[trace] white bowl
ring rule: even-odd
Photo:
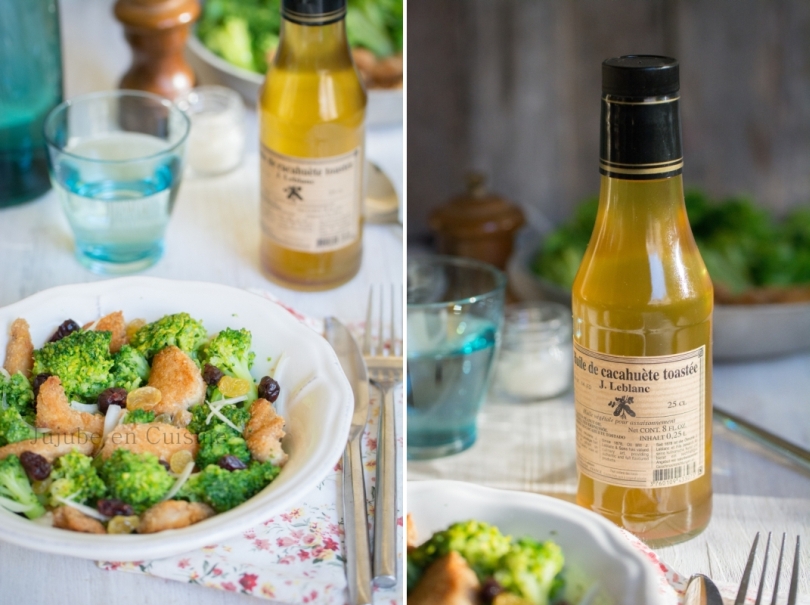
[[[190,35],[187,42],[185,56],[198,78],[200,84],[219,84],[233,89],[240,93],[246,102],[252,106],[256,105],[260,88],[264,80],[263,75],[231,64],[211,51],[194,35]],[[370,126],[402,123],[403,117],[404,98],[402,88],[398,89],[369,89],[368,94],[368,102],[366,110],[366,124]]]
[[[227,327],[250,329],[253,336],[253,349],[257,355],[252,372],[256,378],[265,374],[282,352],[289,357],[279,378],[281,388],[291,393],[313,375],[319,377],[290,408],[281,410],[287,421],[287,436],[282,443],[290,458],[277,478],[260,493],[238,507],[186,528],[147,535],[97,535],[77,533],[37,524],[0,508],[0,539],[37,550],[86,558],[126,561],[169,556],[211,544],[240,532],[296,504],[325,477],[340,459],[347,439],[354,403],[350,385],[327,341],[277,305],[246,291],[214,284],[135,277],[59,287],[44,291],[0,310],[0,354],[4,354],[11,322],[18,317],[24,317],[30,325],[34,346],[39,348],[61,322],[69,318],[83,324],[110,312],[122,310],[127,321],[137,318],[153,321],[164,315],[184,311],[202,321],[210,334]]]
[[[650,562],[625,539],[613,524],[592,512],[564,501],[536,494],[487,488],[468,483],[448,481],[419,481],[408,483],[407,505],[417,530],[420,544],[435,532],[446,528],[452,523],[472,519],[488,522],[496,526],[504,533],[516,538],[526,536],[541,540],[551,539],[560,545],[565,557],[566,591],[565,598],[575,603],[597,583],[596,596],[590,603],[606,605],[652,605],[659,602],[656,571]]]

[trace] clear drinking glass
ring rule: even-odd
[[[152,265],[162,256],[165,231],[180,184],[186,140],[189,130],[189,118],[168,99],[147,92],[119,90],[86,95],[69,100],[56,107],[46,118],[44,129],[48,147],[51,182],[58,193],[75,237],[77,259],[90,270],[102,274],[119,274],[142,270]]]
[[[42,133],[43,123],[48,112],[62,101],[62,69],[58,5],[56,0],[1,0],[0,5],[0,208],[23,202],[39,196],[50,188],[46,158],[46,148]]]
[[[441,256],[427,256],[409,259],[407,271],[407,322],[408,340],[407,369],[407,449],[408,459],[425,459],[448,455],[468,448],[475,442],[477,434],[477,416],[488,389],[500,340],[506,279],[503,273],[491,265],[464,258]]]

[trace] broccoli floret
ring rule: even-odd
[[[502,534],[495,526],[479,521],[471,520],[451,525],[448,529],[436,533],[426,542],[408,554],[408,561],[423,571],[430,563],[452,551],[458,552],[476,573],[481,581],[493,575],[502,556],[509,552],[512,544],[511,538]]]
[[[32,386],[28,379],[20,372],[17,372],[8,378],[0,374],[0,401],[4,401],[6,405],[15,408],[24,414],[29,413],[33,414],[34,410],[34,395]]]
[[[34,363],[32,375],[46,373],[58,376],[69,399],[77,399],[84,402],[95,403],[99,393],[109,387],[110,377],[109,373],[113,365],[113,359],[109,352],[112,332],[102,331],[80,331],[72,333],[58,341],[45,344],[41,349],[34,351]]]
[[[216,512],[220,513],[234,508],[256,494],[277,477],[280,471],[279,467],[269,462],[252,461],[247,469],[243,470],[229,471],[213,464],[208,466],[201,472],[191,477],[177,494],[176,498],[197,502],[201,501],[210,505]]]
[[[207,337],[207,332],[201,322],[194,319],[187,313],[178,313],[172,315],[168,315],[139,329],[130,341],[130,345],[138,351],[149,360],[158,352],[167,346],[176,346],[186,353],[193,359],[197,360],[197,350]]]
[[[251,387],[246,401],[248,405],[257,398],[257,386],[250,372],[256,354],[250,350],[252,337],[250,332],[245,329],[236,330],[227,328],[220,332],[212,339],[200,348],[200,361],[202,365],[209,364],[216,366],[225,374],[229,376],[246,380],[250,383]]]
[[[225,424],[221,423],[208,430],[202,432],[198,434],[199,446],[196,461],[198,468],[204,468],[211,464],[216,464],[222,456],[233,455],[246,464],[250,461],[251,456],[243,437]]]
[[[120,447],[101,465],[100,475],[107,485],[110,497],[121,500],[132,505],[134,512],[139,514],[160,501],[173,485],[174,479],[160,463],[158,457],[148,452],[140,453],[135,453]]]
[[[112,377],[111,386],[118,387],[131,391],[146,383],[149,377],[150,369],[148,361],[139,351],[128,345],[123,345],[119,351],[113,357]]]
[[[104,496],[106,492],[106,487],[93,465],[93,459],[74,449],[69,453],[58,458],[54,463],[50,477],[52,481],[48,491],[49,499],[48,504],[55,507],[61,505],[57,497],[65,498],[81,504],[90,503],[95,504],[95,501]]]
[[[234,434],[242,435],[241,434],[250,417],[249,409],[244,405],[225,405],[220,409],[220,413],[233,423],[240,431],[235,431],[221,420],[218,416],[213,415],[208,423],[206,421],[210,413],[210,406],[206,403],[191,407],[189,411],[192,413],[192,419],[187,427],[190,432],[197,434],[210,430],[217,426],[221,425],[227,428]]]
[[[18,457],[12,454],[0,461],[0,496],[7,502],[0,502],[0,505],[14,511],[23,513],[30,519],[35,519],[42,516],[46,511],[32,490],[31,484]]]
[[[32,425],[22,416],[19,410],[13,407],[8,408],[0,411],[0,446],[25,440],[36,438],[36,432]]]
[[[134,410],[128,411],[122,423],[129,424],[141,424],[154,422],[155,416],[155,412],[150,410],[146,410],[139,408]]]
[[[523,538],[514,543],[508,553],[501,558],[494,574],[495,578],[505,591],[519,595],[534,605],[547,605],[563,587],[564,583],[560,574],[564,565],[564,559],[561,548],[552,541],[541,542],[528,538]]]

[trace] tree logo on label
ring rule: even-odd
[[[628,413],[632,418],[636,416],[635,412],[629,407],[634,401],[634,397],[624,396],[617,396],[614,400],[608,403],[611,408],[615,408],[613,414],[615,416],[619,416],[625,420]]]
[[[297,199],[303,201],[303,197],[301,195],[302,186],[290,186],[283,189],[287,194],[287,199],[290,200]]]

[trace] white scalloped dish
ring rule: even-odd
[[[264,375],[282,353],[289,358],[279,379],[282,390],[293,392],[313,377],[318,377],[287,409],[279,410],[286,419],[286,436],[282,444],[290,458],[277,478],[261,492],[238,507],[186,528],[145,535],[101,535],[83,534],[40,525],[0,508],[0,539],[37,550],[86,558],[126,561],[169,556],[204,546],[244,530],[297,503],[327,475],[341,457],[347,439],[354,403],[350,385],[327,341],[276,304],[245,291],[215,284],[136,277],[59,287],[44,291],[0,310],[0,355],[4,355],[10,323],[19,316],[28,321],[34,346],[39,347],[64,320],[70,318],[82,324],[121,309],[127,321],[137,318],[153,321],[167,314],[184,311],[203,322],[210,334],[227,327],[247,328],[253,335],[252,349],[257,354],[252,373],[256,379]]]
[[[614,525],[594,513],[562,500],[531,493],[494,489],[467,483],[450,481],[419,481],[408,483],[408,508],[418,532],[419,543],[455,522],[474,519],[495,525],[504,533],[517,538],[525,536],[540,540],[552,540],[561,546],[565,558],[566,598],[570,603],[577,603],[592,589],[595,595],[588,602],[593,605],[653,605],[659,602],[656,573],[651,563],[625,539]]]

